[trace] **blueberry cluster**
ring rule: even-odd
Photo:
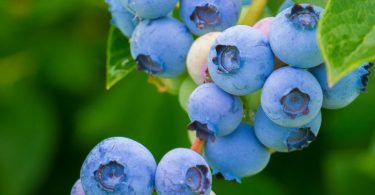
[[[191,121],[187,128],[194,132],[191,149],[175,149],[167,153],[157,165],[152,155],[144,146],[130,139],[119,137],[106,139],[97,145],[90,153],[82,166],[80,179],[73,187],[72,194],[152,194],[155,188],[158,194],[210,194],[212,182],[211,169],[213,174],[224,179],[240,182],[241,178],[257,174],[265,168],[273,152],[290,152],[304,149],[317,137],[322,120],[321,108],[332,109],[343,108],[356,99],[361,92],[365,91],[368,80],[369,70],[372,64],[368,63],[350,73],[333,86],[328,85],[325,65],[317,41],[317,25],[323,13],[323,8],[308,4],[295,4],[288,1],[282,6],[277,16],[263,19],[253,26],[236,25],[240,15],[242,5],[247,5],[252,1],[246,0],[180,0],[177,7],[177,0],[107,0],[113,20],[113,24],[130,40],[131,54],[136,62],[138,69],[156,77],[172,78],[182,75],[187,70],[189,77],[180,85],[179,98],[180,103],[187,112]],[[180,20],[173,18],[171,13],[175,7],[179,8]]]
[[[80,178],[73,187],[71,193],[73,195],[102,195],[106,194],[121,195],[134,195],[132,194],[148,195],[152,194],[156,188],[157,193],[161,195],[180,194],[196,194],[209,195],[211,191],[212,177],[210,169],[203,157],[194,151],[189,149],[179,148],[169,151],[161,160],[157,166],[153,155],[144,146],[137,142],[127,138],[121,137],[113,137],[105,140],[96,145],[91,151],[84,162],[81,169]]]
[[[361,92],[365,91],[368,80],[369,70],[371,63],[363,65],[346,76],[333,86],[328,86],[325,65],[317,41],[317,25],[323,13],[323,9],[314,5],[304,4],[293,4],[289,7],[283,8],[277,16],[262,19],[252,27],[240,25],[231,27],[221,32],[212,32],[199,37],[193,44],[188,54],[187,65],[190,78],[181,85],[180,96],[190,96],[185,98],[180,97],[180,102],[187,112],[191,121],[187,128],[195,131],[197,139],[206,141],[203,147],[203,155],[215,174],[225,179],[239,181],[243,177],[254,175],[264,169],[269,161],[272,152],[290,152],[306,148],[317,137],[322,121],[321,108],[332,109],[338,109],[346,106],[356,99]],[[259,101],[253,100],[259,98]]]

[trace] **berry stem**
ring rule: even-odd
[[[198,138],[195,138],[194,142],[191,147],[191,151],[192,150],[200,154],[204,153],[203,152],[203,147],[205,143],[205,140],[202,140]]]
[[[153,85],[157,88],[158,92],[161,93],[167,92],[168,88],[166,84],[160,79],[151,75],[149,75],[148,78],[148,83],[152,84]]]
[[[256,23],[260,18],[262,14],[267,3],[267,0],[253,0],[253,2],[249,8],[248,8],[247,12],[243,18],[239,21],[239,24],[244,25],[252,25]]]

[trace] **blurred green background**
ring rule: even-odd
[[[154,86],[147,84],[147,75],[135,71],[109,91],[105,91],[105,58],[106,42],[110,18],[103,0],[1,0],[0,5],[0,194],[8,195],[39,194],[69,194],[73,183],[78,179],[81,164],[92,147],[102,139],[112,136],[125,136],[141,142],[152,152],[158,161],[168,151],[177,147],[190,147],[185,127],[188,122],[187,115],[179,106],[177,97],[167,94],[159,94]],[[241,185],[214,179],[213,189],[218,194],[369,194],[375,194],[375,128],[374,124],[375,108],[375,78],[371,78],[368,91],[347,108],[335,111],[323,111],[323,126],[317,140],[306,150],[289,154],[274,154],[267,168],[256,176],[244,179]],[[279,1],[273,0],[270,11],[277,9]]]

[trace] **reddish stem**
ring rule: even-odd
[[[203,152],[203,147],[205,143],[205,140],[202,140],[198,138],[197,137],[194,141],[194,142],[191,147],[191,151],[192,150],[200,154],[204,153]]]

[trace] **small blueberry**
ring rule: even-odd
[[[260,142],[270,149],[274,151],[283,152],[289,152],[297,150],[301,150],[309,146],[310,143],[315,140],[320,128],[322,118],[320,113],[312,121],[307,124],[297,128],[289,128],[280,126],[276,124],[267,117],[262,108],[259,108],[257,112],[255,117],[255,121],[254,125],[255,133]]]
[[[269,38],[272,49],[275,55],[282,61],[291,66],[302,68],[309,68],[320,65],[323,61],[319,46],[317,40],[317,28],[318,22],[323,12],[323,9],[319,7],[307,4],[296,4],[292,7],[286,9],[277,15],[272,24],[270,30],[270,36]]]
[[[322,90],[319,83],[310,72],[304,70],[291,67],[283,67],[273,72],[267,80],[263,88],[261,99],[261,104],[265,113],[272,121],[281,126],[286,127],[300,127],[312,121],[318,114],[322,106],[323,98]]]
[[[195,194],[200,195],[209,195],[211,191],[212,179],[211,173],[208,165],[202,156],[195,152],[189,149],[178,148],[169,152],[163,157],[158,165],[156,172],[155,180],[157,193],[160,195],[168,195],[172,194],[187,195],[191,195]]]
[[[146,72],[152,75],[163,77],[175,77],[185,72],[186,57],[193,40],[192,36],[188,30],[183,24],[176,20],[168,17],[152,20],[144,20],[137,26],[133,33],[131,41],[131,51],[132,57],[136,60],[138,69]]]
[[[220,136],[228,135],[229,134],[236,129],[241,122],[243,114],[243,106],[240,98],[225,92],[213,83],[205,83],[196,88],[190,96],[188,104],[188,111],[189,117],[192,121],[188,128],[191,130],[196,130],[197,136],[202,139],[206,139],[207,137],[214,138],[215,135]]]
[[[370,69],[373,63],[368,63],[370,64],[363,65],[350,73],[339,81],[332,87],[328,87],[326,68],[324,64],[310,70],[319,82],[323,90],[323,108],[330,109],[337,109],[344,108],[355,100],[362,92],[366,90],[366,87],[368,83],[368,77],[370,73]]]
[[[209,53],[209,61],[208,66],[210,75],[213,81],[221,88],[225,91],[234,95],[247,95],[260,89],[273,70],[274,64],[274,56],[270,48],[267,38],[259,31],[251,27],[242,25],[238,25],[230,28],[221,33],[214,42]]]
[[[213,168],[213,173],[227,180],[233,180],[240,182],[241,177],[247,177],[258,173],[264,169],[268,163],[270,158],[270,153],[259,141],[255,136],[253,128],[249,124],[242,123],[232,134],[221,137],[217,137],[215,141],[208,140],[204,148],[204,156],[208,163]]]
[[[236,24],[240,14],[241,8],[241,0],[180,0],[180,16],[191,32],[197,35],[201,35],[205,34],[209,32],[218,31],[222,31]]]

